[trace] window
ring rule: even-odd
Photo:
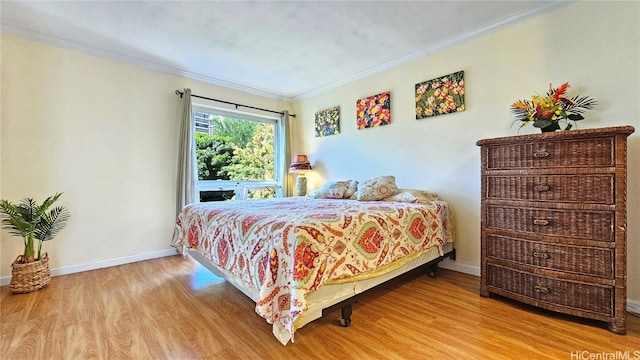
[[[269,198],[282,196],[282,182],[279,169],[284,165],[278,153],[280,137],[278,124],[281,119],[208,107],[194,104],[195,136],[198,173],[198,188],[201,202],[256,198]]]

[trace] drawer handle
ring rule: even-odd
[[[532,188],[536,191],[541,192],[549,191],[550,189],[551,188],[547,185],[537,185]]]
[[[539,285],[535,285],[534,288],[534,290],[538,293],[549,294],[551,290],[549,287]]]
[[[549,221],[545,219],[534,219],[533,223],[536,225],[545,226],[549,224]]]
[[[536,151],[538,152],[534,152],[533,155],[534,158],[545,158],[549,156],[551,154],[547,151]]]
[[[533,252],[532,256],[536,258],[547,259],[551,258],[550,257],[549,253],[544,251],[533,251]]]

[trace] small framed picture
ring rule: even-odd
[[[356,105],[357,129],[362,129],[386,125],[391,123],[390,108],[390,92],[388,91],[380,94],[371,96],[357,100]]]
[[[336,135],[340,133],[340,107],[336,106],[331,108],[318,111],[315,114],[315,137],[321,137],[333,135]]]
[[[416,119],[421,119],[434,116],[464,111],[465,107],[464,97],[465,93],[464,84],[464,71],[459,71],[454,73],[416,84],[415,87],[415,104]]]

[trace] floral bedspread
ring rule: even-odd
[[[329,282],[340,282],[384,268],[409,255],[451,241],[447,203],[440,201],[426,203],[366,202],[351,200],[324,200],[297,197],[289,198],[201,203],[187,205],[178,217],[171,245],[183,250],[187,247],[198,250],[213,263],[235,275],[260,295],[254,310],[271,324],[278,323],[293,339],[296,318],[306,309],[306,294]]]

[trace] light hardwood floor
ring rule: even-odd
[[[142,262],[53,278],[49,288],[30,294],[10,294],[6,286],[0,289],[0,359],[331,359],[588,359],[612,353],[622,356],[614,359],[640,359],[640,318],[629,315],[626,337],[607,332],[603,323],[588,321],[540,310],[501,298],[487,299],[479,297],[479,278],[442,269],[436,279],[420,275],[381,291],[353,305],[352,327],[342,328],[339,324],[339,311],[311,323],[296,332],[295,343],[283,346],[271,335],[271,326],[253,312],[254,303],[229,284],[217,278],[191,259],[172,256]]]

